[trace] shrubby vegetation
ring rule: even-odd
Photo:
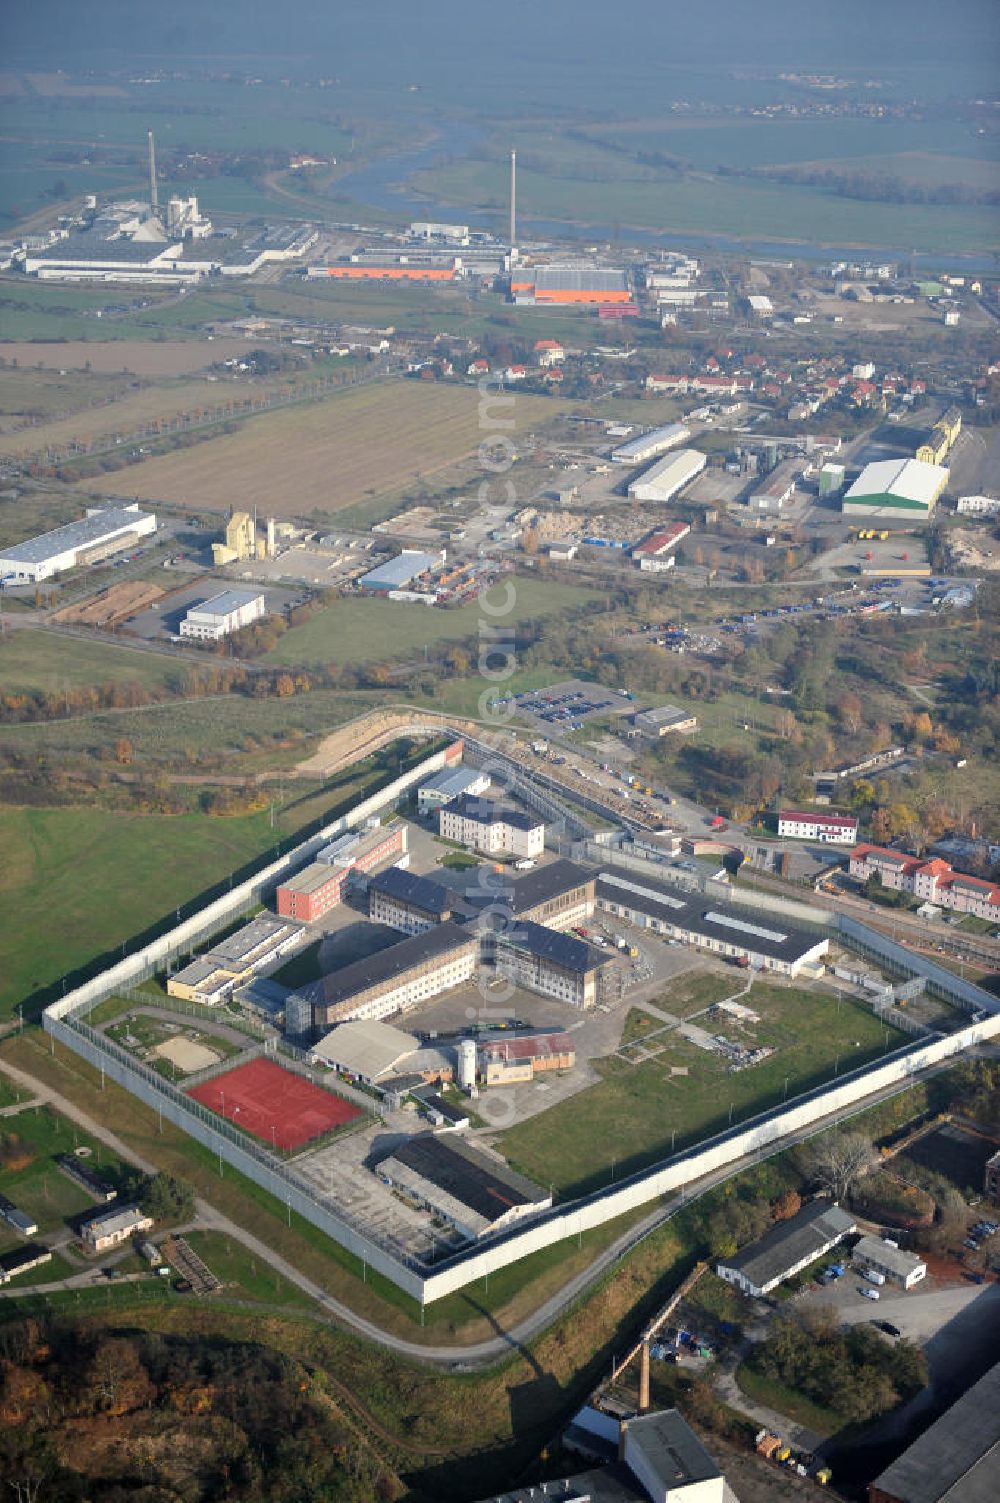
[[[399,1485],[324,1393],[321,1382],[296,1360],[258,1345],[225,1340],[201,1341],[149,1333],[109,1334],[71,1323],[45,1329],[31,1319],[0,1328],[0,1472],[11,1497],[29,1503],[52,1498],[64,1503],[98,1498],[106,1503],[210,1503],[222,1499],[254,1503],[362,1503],[398,1497]]]
[[[772,1323],[768,1338],[754,1347],[747,1363],[753,1373],[799,1393],[812,1402],[832,1409],[846,1420],[865,1421],[888,1411],[920,1390],[927,1382],[927,1364],[920,1350],[905,1339],[891,1343],[868,1326],[857,1326],[842,1332],[836,1312],[830,1307],[814,1306],[798,1318],[780,1317]]]

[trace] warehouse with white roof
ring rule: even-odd
[[[180,636],[201,640],[217,640],[252,623],[266,615],[265,595],[251,590],[229,590],[213,597],[188,611],[180,626]]]
[[[691,430],[682,424],[672,423],[651,430],[613,449],[610,456],[614,463],[625,465],[637,465],[649,461],[691,438]]]
[[[78,566],[97,562],[113,553],[121,551],[156,531],[155,514],[140,512],[136,504],[116,507],[88,509],[87,516],[5,550],[0,557],[0,579],[15,582],[37,583]]]
[[[637,501],[667,502],[680,491],[704,469],[707,463],[705,454],[692,449],[682,449],[661,459],[628,485],[628,496]]]
[[[948,482],[949,472],[947,467],[911,459],[876,461],[866,466],[843,498],[842,509],[845,515],[912,519],[926,518]]]

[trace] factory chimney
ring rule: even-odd
[[[153,130],[148,130],[148,149],[151,211],[154,217],[158,211],[158,202],[156,168],[154,135]]]
[[[640,1414],[644,1414],[648,1412],[651,1406],[650,1385],[650,1345],[648,1336],[642,1340],[640,1355],[640,1368],[638,1406]]]
[[[510,244],[512,257],[514,253],[516,240],[516,151],[511,150],[510,157]]]

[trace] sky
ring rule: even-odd
[[[987,65],[1000,77],[1000,5],[997,0],[952,0],[944,14],[938,0],[843,0],[822,7],[803,0],[717,0],[697,6],[682,0],[633,0],[624,10],[599,0],[507,0],[492,6],[477,0],[297,0],[171,0],[159,7],[136,0],[32,0],[26,4],[6,4],[0,27],[0,47],[15,66],[37,59],[157,58],[164,63],[184,58],[264,53],[318,63],[326,57],[339,68],[372,67],[403,73],[438,64],[470,70],[486,59],[512,67],[530,55],[577,66],[598,87],[601,67],[659,53],[667,64],[749,63],[762,66],[879,69],[895,66],[982,73]]]

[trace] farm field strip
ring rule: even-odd
[[[347,389],[322,402],[247,419],[238,434],[222,436],[191,450],[139,462],[124,475],[105,480],[108,493],[218,510],[234,505],[259,508],[275,516],[302,516],[314,511],[335,512],[382,491],[414,481],[468,458],[481,442],[478,393],[471,388],[394,381]],[[562,407],[544,397],[517,396],[512,412],[518,432],[558,414]]]
[[[100,341],[80,339],[56,343],[28,340],[0,342],[0,357],[28,369],[39,365],[50,370],[85,370],[88,365],[96,372],[118,374],[124,372],[143,377],[177,377],[197,372],[216,362],[245,353],[248,347],[246,340],[219,338],[209,342],[203,336],[187,339],[179,338],[181,331],[173,331],[177,337],[171,340],[137,339],[131,324],[117,337],[107,338],[116,325],[110,321],[105,325],[92,324],[95,332],[101,335]]]

